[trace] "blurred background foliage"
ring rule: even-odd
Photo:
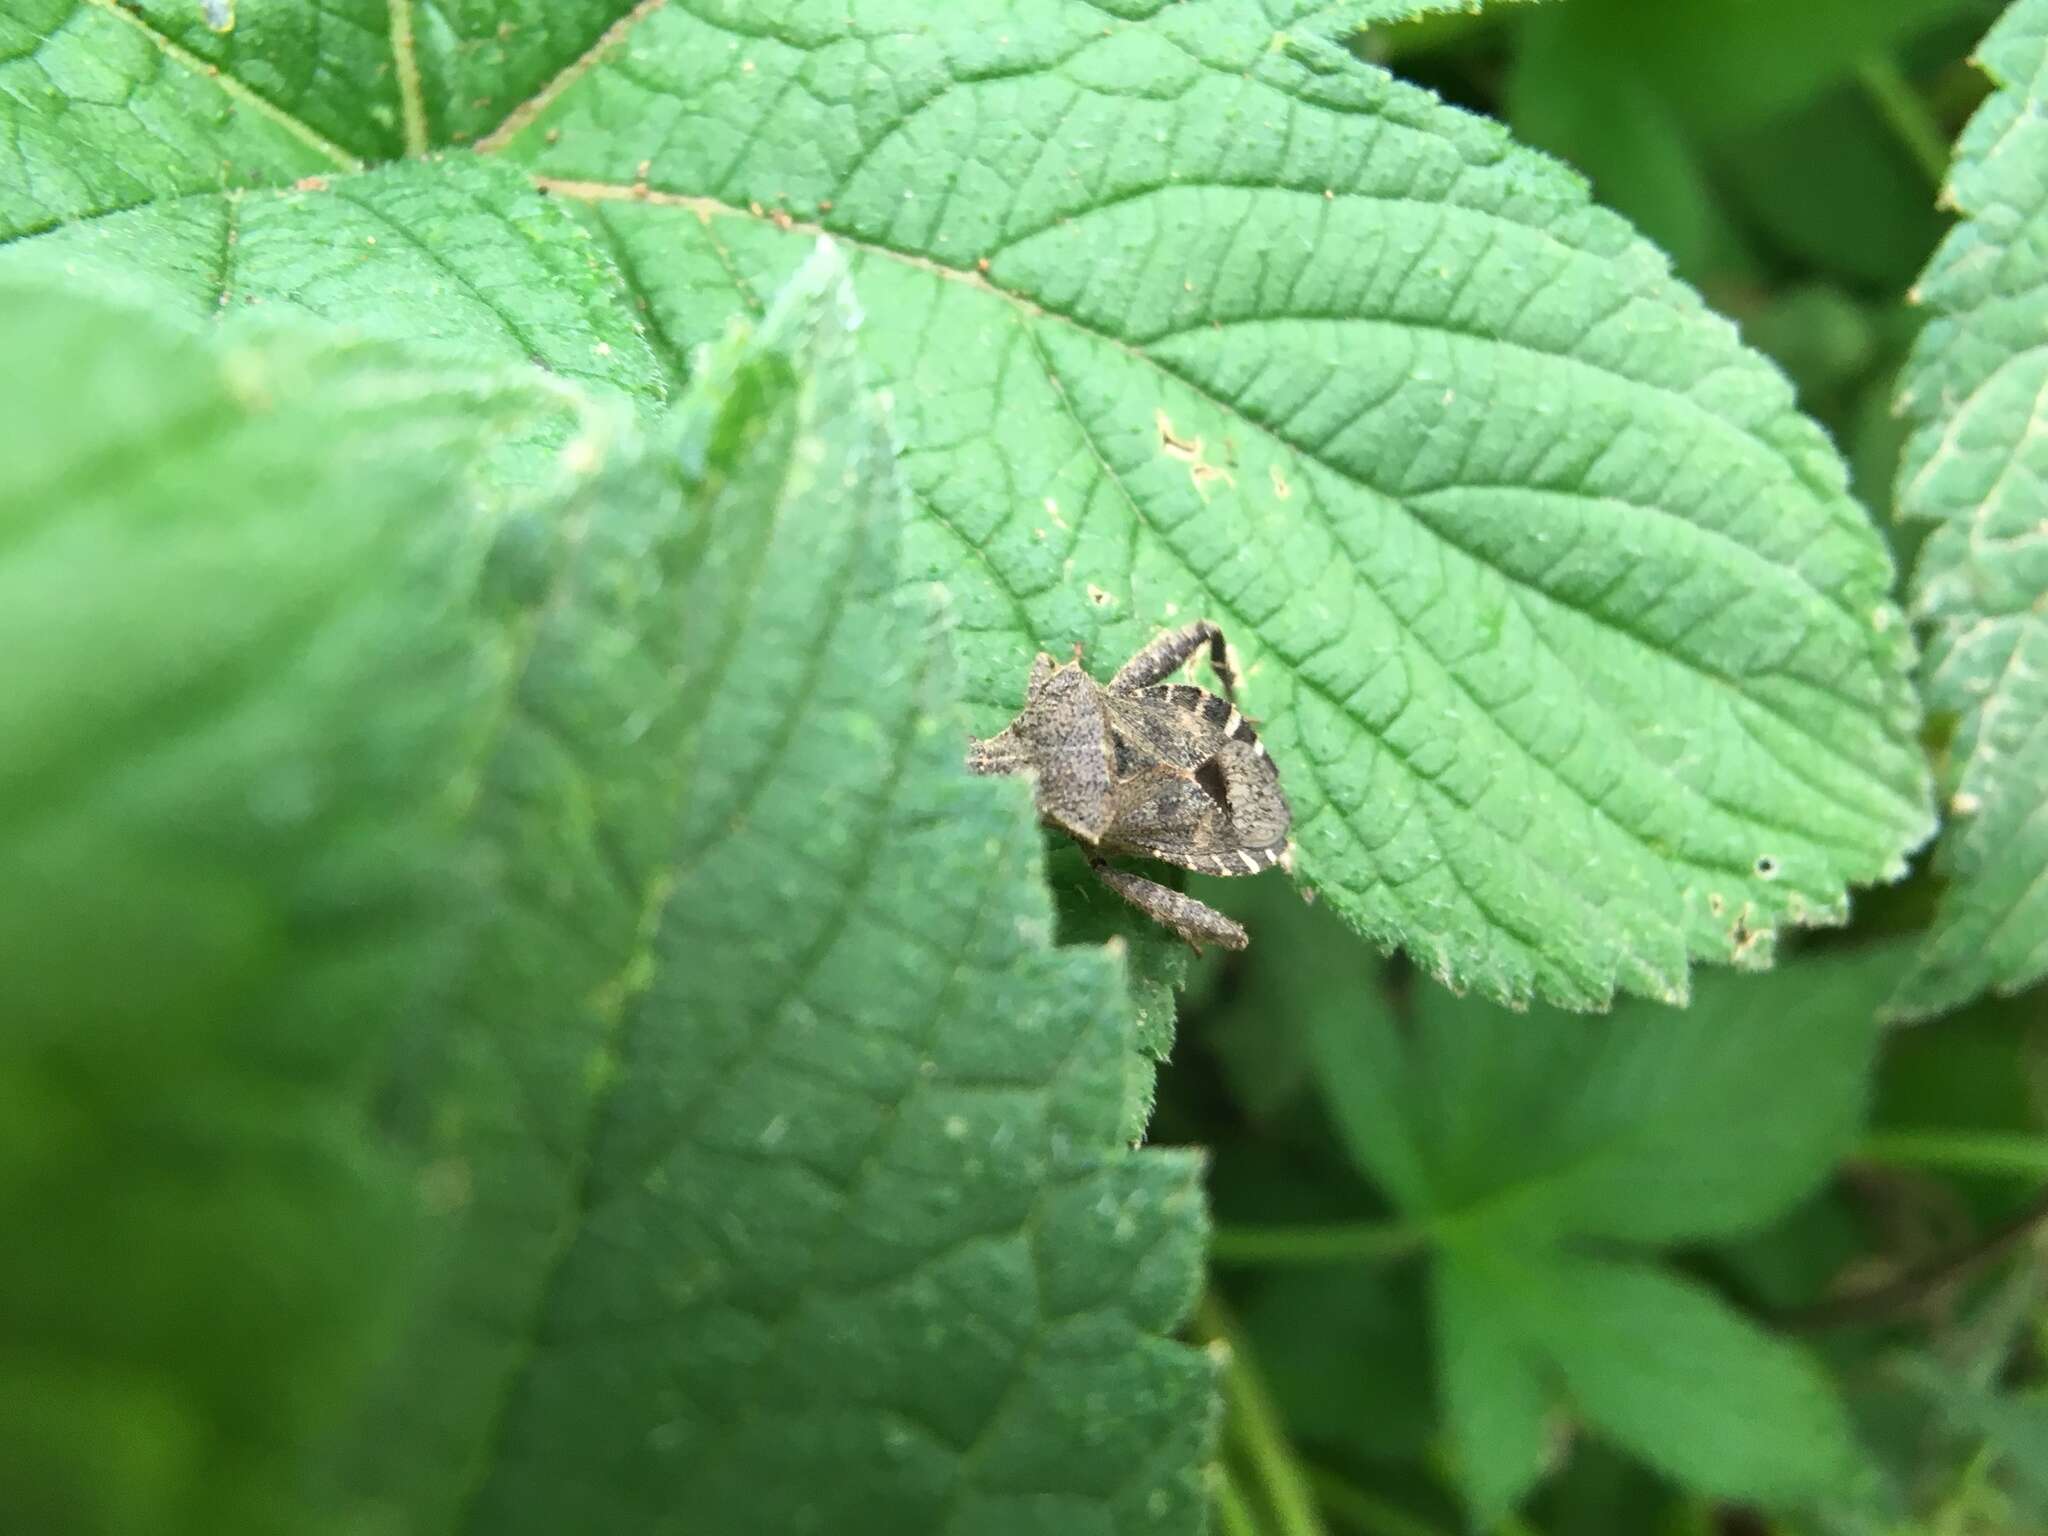
[[[1780,942],[1774,971],[1700,976],[1688,1014],[1638,1004],[1601,1019],[1506,1014],[1379,959],[1278,882],[1195,882],[1259,936],[1243,956],[1209,956],[1192,969],[1152,1139],[1209,1149],[1217,1231],[1215,1273],[1199,1329],[1230,1362],[1217,1520],[1225,1536],[1435,1536],[1475,1527],[1511,1536],[2024,1535],[2048,1530],[2048,995],[1990,1001],[1920,1027],[1886,1029],[1876,1018],[1887,975],[1930,911],[1936,880],[1924,867],[1897,887],[1862,894],[1849,928]],[[1355,49],[1568,161],[1790,376],[1850,462],[1857,489],[1908,570],[1919,534],[1892,518],[1889,493],[1903,435],[1891,408],[1895,377],[1918,327],[1909,289],[1950,222],[1939,197],[1951,140],[1988,88],[1968,54],[1999,11],[1996,0],[1552,0],[1375,29]],[[1459,1297],[1488,1272],[1502,1284],[1480,1342]],[[1548,1282],[1584,1273],[1613,1294]]]

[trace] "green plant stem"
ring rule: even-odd
[[[1260,1536],[1260,1528],[1243,1493],[1238,1487],[1234,1477],[1227,1469],[1217,1491],[1216,1510],[1219,1536]]]
[[[1316,1265],[1346,1262],[1389,1262],[1419,1253],[1428,1245],[1427,1231],[1402,1223],[1338,1223],[1273,1226],[1231,1226],[1217,1229],[1212,1238],[1211,1259],[1218,1267]]]
[[[1876,56],[1860,61],[1855,72],[1864,93],[1931,184],[1938,190],[1947,178],[1951,148],[1933,116],[1898,66],[1888,57]]]
[[[1204,1341],[1225,1346],[1227,1353],[1223,1385],[1226,1413],[1226,1432],[1259,1479],[1282,1536],[1327,1536],[1305,1469],[1287,1437],[1282,1418],[1265,1385],[1254,1358],[1214,1289],[1205,1294],[1196,1314],[1196,1331]]]
[[[1358,1487],[1340,1474],[1323,1467],[1312,1467],[1308,1475],[1321,1506],[1347,1527],[1365,1536],[1446,1536],[1439,1528],[1389,1501]]]
[[[1867,1137],[1855,1153],[1859,1159],[1875,1163],[2017,1178],[2032,1181],[2048,1178],[2048,1136],[2035,1134],[1938,1130],[1880,1132]]]
[[[1237,1225],[1218,1228],[1212,1237],[1211,1262],[1219,1267],[1282,1267],[1394,1262],[1421,1253],[1432,1239],[1429,1228],[1402,1222],[1357,1222],[1268,1226]],[[1863,1161],[2037,1181],[2048,1177],[2048,1135],[1940,1130],[1878,1132],[1866,1138],[1853,1155]]]

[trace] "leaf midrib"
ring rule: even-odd
[[[545,1319],[552,1313],[564,1274],[590,1220],[623,1191],[639,1186],[648,1170],[642,1167],[623,1177],[600,1176],[596,1154],[616,1114],[619,1088],[629,1074],[615,1070],[592,1105],[572,1146],[575,1168],[568,1206],[519,1339],[525,1346],[519,1361],[507,1371],[475,1454],[473,1474],[449,1530],[475,1532],[510,1436],[515,1408],[540,1355]],[[657,968],[656,942],[679,884],[681,862],[672,862],[645,879],[637,942],[598,995],[611,1003],[603,1023],[603,1051],[616,1062],[627,1060]],[[776,1023],[839,938],[857,900],[858,884],[835,909],[838,920],[819,935],[774,1003],[758,1012],[755,1020]],[[904,778],[907,756],[919,741],[917,712],[909,709],[894,742],[895,756],[870,828],[869,853],[892,827],[888,800]],[[762,1043],[751,1035],[742,1047],[707,1073],[698,1094],[679,1117],[681,1128],[654,1163],[691,1135],[695,1112]],[[871,878],[877,861],[866,856],[858,859],[859,881]]]
[[[790,227],[834,237],[921,268],[979,285],[1033,311],[1066,321],[1173,376],[1229,415],[1241,415],[1311,462],[1325,463],[1320,455],[1288,440],[1276,429],[1213,397],[1204,387],[1161,362],[1142,347],[1156,336],[1135,341],[1114,335],[979,278],[979,274],[930,258],[799,221]],[[476,138],[474,153],[493,155],[626,38],[647,16],[665,7],[669,0],[638,0],[607,23],[589,45],[530,96],[515,104],[495,127]],[[186,69],[220,84],[350,171],[361,172],[365,164],[329,141],[299,118],[261,96],[227,70],[206,65],[115,0],[83,0],[131,23]],[[1752,443],[1820,501],[1830,500],[1824,487],[1812,484],[1778,447],[1748,427],[1713,411],[1682,390],[1577,358],[1501,337],[1487,336],[1489,342],[1521,350],[1550,362],[1585,367],[1624,386],[1668,398]],[[392,19],[393,63],[400,86],[408,154],[420,158],[429,153],[417,61],[412,52],[411,0],[387,0]],[[1086,209],[1090,216],[1170,190],[1236,190],[1291,193],[1324,201],[1332,189],[1280,182],[1240,183],[1218,178],[1137,185]],[[718,213],[738,216],[747,212],[719,200],[598,183],[575,183],[534,176],[536,186],[553,186],[571,196],[571,186],[608,187],[612,196],[707,205]],[[1456,205],[1348,189],[1342,195],[1441,216],[1464,210]],[[1548,242],[1569,259],[1588,254],[1540,226],[1516,220],[1515,226]],[[1006,253],[1057,226],[1041,225],[1006,235],[989,256]],[[1785,567],[1817,597],[1852,618],[1843,599],[1823,591],[1793,565]],[[1214,74],[1218,67],[1171,37],[1166,39],[1198,68]],[[1428,330],[1476,337],[1471,329],[1431,323]],[[1419,323],[1396,316],[1366,317],[1390,325],[1414,326]],[[1359,116],[1324,103],[1301,102],[1349,117]],[[982,83],[978,75],[972,82],[950,81],[932,100],[961,83]],[[1054,66],[1040,60],[1030,72],[1036,74]],[[1354,479],[1341,465],[1325,465],[1337,473]],[[1361,486],[1398,502],[1390,493]],[[1131,25],[1128,18],[1118,17],[1119,28]]]
[[[1246,421],[1284,448],[1416,518],[1407,498],[1361,481],[1353,472],[1241,408],[1217,398],[1205,385],[1150,353],[1141,342],[1123,338],[994,283],[972,270],[797,220],[789,227],[811,234],[828,235],[893,260],[982,289],[1032,315],[1060,320],[1182,384],[1226,416]],[[487,154],[501,147],[625,38],[645,17],[666,6],[667,0],[639,0],[614,18],[579,56],[510,110],[497,126],[479,138],[475,151]],[[1551,363],[1585,367],[1632,390],[1649,391],[1694,411],[1759,448],[1812,494],[1820,495],[1774,445],[1749,428],[1707,408],[1686,391],[1504,337],[1487,337],[1488,342],[1523,351]],[[359,172],[364,166],[296,117],[264,99],[225,70],[211,70],[141,18],[110,0],[85,0],[133,24],[183,67],[217,80],[225,91],[242,93],[258,108],[348,169]],[[1589,610],[1566,603],[1595,623],[1764,709],[1854,773],[1859,767],[1823,736],[1765,702],[1742,692],[1727,675],[1707,668]],[[417,62],[411,51],[410,0],[390,0],[394,62],[405,104],[408,151],[418,156],[427,150]],[[533,176],[536,187],[590,200],[622,198],[677,204],[717,216],[747,217],[746,211],[712,198]],[[1133,187],[1087,211],[1092,214],[1168,190],[1258,190],[1327,198],[1328,191],[1277,183],[1244,184],[1209,179]],[[1815,597],[1856,624],[1845,597],[1825,592],[1794,564],[1782,567]],[[1477,334],[1469,329],[1389,315],[1366,318],[1380,324],[1465,336]],[[1441,218],[1447,210],[1443,204],[1347,191],[1346,196],[1371,196],[1376,202],[1427,209]],[[1710,540],[1723,540],[1760,559],[1761,555],[1716,529],[1687,520],[1687,526]],[[1044,225],[1006,236],[996,252],[1006,253],[1048,230]],[[1903,822],[1913,820],[1916,808],[1895,796],[1890,785],[1877,784]],[[1512,587],[1524,586],[1514,575],[1467,549],[1467,556],[1481,562]],[[1181,51],[1200,68],[1213,71],[1213,64],[1181,47]],[[1517,225],[1554,242],[1549,232],[1532,225]],[[1584,255],[1575,247],[1555,241],[1567,256]]]
[[[1055,321],[1073,328],[1079,334],[1110,347],[1191,391],[1219,412],[1260,431],[1289,452],[1377,498],[1413,519],[1419,516],[1404,498],[1362,482],[1343,465],[1333,463],[1260,419],[1215,396],[1205,386],[1124,339],[1063,311],[1054,310],[1028,296],[1003,287],[978,271],[959,267],[919,253],[909,252],[806,221],[791,219],[784,225],[785,215],[774,220],[777,227],[806,237],[827,236],[874,255],[948,281],[957,282],[999,300],[1028,318]],[[1862,777],[1860,764],[1845,755],[1843,750],[1767,701],[1742,691],[1733,679],[1668,650],[1598,614],[1564,602],[1544,591],[1538,595],[1582,616],[1727,693],[1736,704],[1761,709],[1851,771],[1889,802],[1891,819],[1900,824],[1915,822],[1919,811],[1901,798],[1890,784]],[[753,219],[752,212],[704,195],[656,192],[642,187],[536,176],[532,179],[541,189],[579,201],[641,203],[680,208],[695,214],[706,225],[720,217]],[[1467,698],[1526,758],[1598,817],[1635,842],[1659,862],[1677,862],[1746,879],[1750,872],[1731,863],[1724,867],[1680,859],[1668,850],[1651,846],[1644,834],[1613,818],[1610,812],[1564,779],[1557,768],[1541,759],[1467,692]],[[1303,689],[1317,695],[1344,717],[1355,718],[1345,704],[1283,658],[1278,658]],[[1205,578],[1182,559],[1177,549],[1153,529],[1154,540],[1175,556],[1193,579],[1208,588]],[[1466,551],[1516,591],[1527,585],[1505,570]],[[1151,526],[1131,494],[1119,486],[1119,492],[1140,525]],[[1436,658],[1438,667],[1463,691],[1464,684],[1441,658]],[[1689,795],[1699,793],[1693,787],[1671,779],[1675,787]],[[1100,451],[1092,446],[1092,433],[1077,423],[1100,462]],[[1759,447],[1775,453],[1769,444],[1748,434]],[[1807,578],[1796,572],[1803,585],[1820,595]],[[1675,399],[1696,405],[1677,391],[1668,391]],[[1616,380],[1635,386],[1639,382],[1616,374]],[[1435,525],[1422,521],[1423,529],[1435,536]],[[1563,882],[1562,873],[1546,867],[1548,874]],[[1830,610],[1841,610],[1840,600],[1829,600]],[[1557,354],[1541,353],[1543,357],[1555,359]],[[1731,430],[1741,431],[1734,423],[1727,423]],[[1759,824],[1761,832],[1774,830]],[[1047,364],[1048,375],[1056,372]]]
[[[366,168],[363,161],[325,137],[304,120],[261,94],[227,69],[207,64],[148,22],[146,18],[112,0],[76,0],[115,18],[139,31],[159,51],[193,75],[212,84],[331,161],[338,169],[357,174]],[[393,0],[396,5],[406,0]]]
[[[944,280],[962,282],[999,299],[1026,317],[1058,319],[1099,344],[1106,344],[1124,356],[1173,380],[1229,419],[1242,421],[1310,464],[1318,465],[1384,502],[1390,508],[1413,519],[1419,515],[1404,498],[1366,484],[1343,466],[1332,462],[1323,455],[1294,440],[1275,426],[1230,403],[1217,398],[1204,384],[1129,340],[1098,328],[1075,316],[1052,310],[1037,301],[989,281],[980,274],[934,258],[838,234],[837,237],[899,264],[907,265]],[[1693,858],[1679,856],[1671,850],[1655,844],[1645,833],[1617,819],[1607,807],[1567,779],[1562,768],[1543,759],[1504,723],[1473,700],[1455,671],[1440,657],[1435,657],[1435,667],[1473,703],[1500,734],[1503,740],[1512,744],[1521,757],[1604,824],[1614,829],[1649,855],[1653,866],[1695,868],[1709,873],[1724,874],[1740,879],[1746,874],[1731,863],[1719,868],[1700,864]],[[531,120],[546,102],[557,96],[621,41],[641,19],[660,7],[666,0],[641,0],[638,4],[616,17],[593,44],[541,87],[540,91],[514,107],[496,129],[484,136],[484,144],[494,147],[511,137],[520,124]],[[1823,750],[1835,750],[1823,738],[1769,702],[1744,693],[1726,676],[1700,667],[1687,657],[1662,648],[1650,640],[1597,614],[1571,604],[1562,604],[1584,614],[1590,621],[1612,630],[1664,660],[1674,663],[1730,693],[1737,705],[1757,707],[1774,716],[1791,731]],[[534,184],[542,190],[599,200],[628,199],[639,201],[654,201],[693,209],[708,227],[714,217],[740,217],[745,211],[712,198],[692,197],[670,193],[654,193],[643,187],[621,187],[614,184],[561,182],[533,176]],[[1783,463],[1796,482],[1805,483],[1797,465],[1785,459],[1776,447],[1750,429],[1719,415],[1680,391],[1620,374],[1612,374],[1630,387],[1659,391],[1671,396],[1690,409],[1699,411],[1720,425],[1749,439],[1775,462]],[[1844,761],[1844,766],[1877,793],[1890,808],[1889,819],[1900,824],[1913,819],[1913,809],[1892,786],[1875,779],[1864,779],[1857,764]],[[1342,718],[1356,720],[1356,716],[1341,702],[1290,663],[1289,668],[1299,686],[1319,695]],[[1445,868],[1455,883],[1497,923],[1513,931],[1487,903],[1480,902],[1470,883],[1446,859]],[[394,50],[402,54],[404,41],[409,35],[409,28],[398,24],[410,0],[390,0],[394,19]],[[197,61],[150,29],[144,27],[168,54],[189,70],[198,68]],[[1154,540],[1206,587],[1208,583],[1189,566],[1178,550],[1154,529]],[[1538,858],[1535,862],[1560,889],[1571,889],[1571,883],[1557,870]],[[1490,561],[1480,561],[1513,589],[1518,590],[1524,585],[1509,572]],[[1523,225],[1544,238],[1556,242],[1561,250],[1574,255],[1584,255],[1576,248],[1557,241],[1555,236],[1534,226]],[[1656,769],[1664,779],[1682,792],[1695,793],[1691,788],[1674,779],[1666,766],[1659,764]],[[1358,829],[1350,824],[1350,819],[1323,794],[1324,803],[1336,809],[1354,841],[1361,840]],[[1140,526],[1151,526],[1126,490],[1122,495]],[[835,233],[818,226],[792,221],[788,227],[809,234]],[[1443,794],[1442,787],[1420,777],[1414,766],[1403,759],[1404,766],[1411,780],[1434,787]],[[1519,934],[1518,938],[1534,952],[1542,952],[1534,931]],[[136,25],[143,25],[107,0],[90,1],[122,15]],[[225,71],[214,71],[212,76],[222,83],[224,89],[239,83]],[[1137,188],[1127,195],[1133,197],[1143,196],[1161,189]],[[295,121],[272,105],[266,104],[271,115]],[[1476,814],[1476,809],[1452,796],[1450,802]],[[1298,188],[1262,186],[1261,191],[1288,190],[1307,192]],[[1635,944],[1624,941],[1618,948],[1631,953],[1639,948]],[[1546,359],[1557,360],[1561,355],[1533,348]],[[1588,913],[1601,912],[1601,908],[1584,901],[1583,906]],[[1443,840],[1432,829],[1430,838],[1441,849]],[[1794,574],[1805,585],[1812,589],[1811,581],[1795,570]],[[1413,626],[1395,616],[1405,630],[1414,635]],[[1214,68],[1206,60],[1195,59],[1202,69]],[[1542,593],[1547,602],[1560,602],[1549,593]],[[330,157],[343,153],[327,145]],[[1444,210],[1432,204],[1432,211],[1441,217]],[[1004,250],[1013,247],[1018,240],[1005,241]],[[1413,200],[1388,198],[1381,200],[1400,203]],[[1659,919],[1668,925],[1672,919],[1668,913]],[[1819,839],[1813,839],[1818,846],[1831,846]],[[775,220],[779,226],[788,215],[782,215]],[[1325,530],[1336,537],[1324,518]],[[354,165],[352,158],[344,157],[343,163]],[[1842,850],[1838,843],[1832,848],[1838,855]],[[1585,364],[1605,373],[1597,364]],[[308,128],[305,134],[319,140]],[[1468,558],[1479,559],[1467,549]],[[1854,874],[1853,870],[1844,869],[1844,875]],[[405,60],[399,60],[402,75]],[[1769,832],[1769,828],[1759,827],[1760,832]],[[1837,598],[1832,606],[1840,607]],[[1317,789],[1324,790],[1319,780]]]

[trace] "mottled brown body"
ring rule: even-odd
[[[1212,622],[1200,621],[1160,637],[1128,661],[1106,686],[1087,674],[1076,657],[1063,665],[1041,652],[1030,671],[1024,708],[1003,732],[971,746],[968,765],[980,773],[1031,774],[1040,815],[1088,847],[1095,871],[1112,889],[1197,947],[1206,942],[1237,949],[1248,942],[1242,927],[1193,898],[1107,864],[1107,854],[1137,854],[1214,875],[1247,875],[1289,863],[1291,814],[1264,746],[1235,705],[1235,683],[1221,632]],[[1206,646],[1224,696],[1164,680]]]

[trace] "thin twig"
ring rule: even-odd
[[[1951,149],[1937,122],[1897,65],[1888,57],[1874,56],[1857,63],[1856,76],[1867,98],[1934,188],[1940,189],[1947,179]]]
[[[2048,1176],[2048,1137],[2038,1133],[1937,1130],[1898,1130],[1872,1133],[1852,1154],[1861,1161],[1989,1176],[2020,1178],[2032,1182]]]
[[[1345,1525],[1365,1536],[1446,1536],[1439,1528],[1393,1503],[1358,1487],[1340,1474],[1322,1466],[1310,1469],[1311,1483],[1324,1508]]]
[[[1216,1508],[1219,1536],[1260,1536],[1259,1526],[1242,1491],[1238,1487],[1235,1478],[1227,1470],[1217,1489]]]
[[[1327,1536],[1306,1472],[1287,1437],[1282,1418],[1243,1339],[1214,1289],[1205,1294],[1196,1314],[1196,1332],[1205,1342],[1223,1346],[1227,1353],[1224,1384],[1226,1431],[1260,1480],[1281,1536]]]

